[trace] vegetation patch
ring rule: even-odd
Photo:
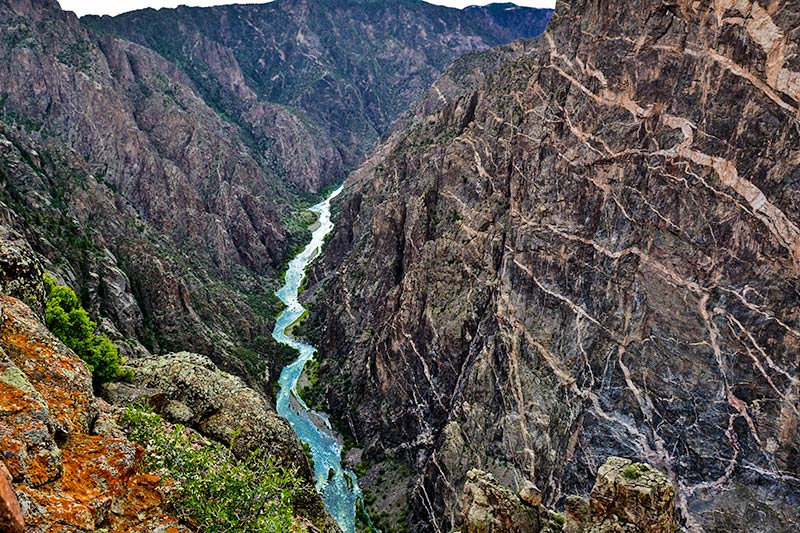
[[[639,478],[642,474],[642,470],[639,465],[635,464],[630,465],[626,466],[622,473],[622,476],[627,479],[635,479]]]
[[[95,333],[97,326],[86,311],[80,304],[74,291],[68,287],[57,284],[51,276],[45,276],[46,293],[45,320],[50,331],[77,354],[87,365],[92,373],[94,383],[96,387],[103,383],[121,379],[131,379],[134,371],[121,367],[126,362],[107,335],[99,335]]]
[[[309,312],[306,308],[300,316],[299,316],[290,324],[285,328],[285,333],[290,336],[292,336],[293,329],[300,325],[301,325],[304,320],[309,316]]]
[[[92,54],[94,50],[92,43],[84,39],[80,39],[67,45],[58,53],[57,57],[58,61],[67,66],[74,68],[78,71],[89,74],[92,64]]]
[[[279,466],[274,459],[256,451],[244,459],[237,459],[230,449],[217,444],[208,444],[181,426],[168,429],[161,417],[140,406],[129,406],[122,417],[129,438],[146,448],[142,463],[146,469],[161,476],[165,481],[164,491],[168,502],[174,509],[178,517],[205,533],[278,533],[307,531],[294,518],[292,502],[295,494],[303,490],[301,481],[296,470]]]
[[[409,473],[404,466],[393,461],[387,461],[372,466],[360,480],[363,492],[364,513],[369,522],[365,523],[364,531],[380,531],[384,533],[406,533],[408,526],[408,517],[410,510],[407,494]]]

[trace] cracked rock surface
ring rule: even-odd
[[[542,488],[544,505],[558,504],[568,494],[589,494],[593,472],[610,456],[621,455],[654,465],[675,485],[678,522],[689,531],[792,531],[800,527],[799,351],[800,180],[800,7],[796,2],[651,0],[622,3],[561,0],[550,28],[530,50],[509,59],[423,109],[356,174],[338,203],[339,223],[312,281],[323,282],[310,327],[320,342],[327,411],[344,422],[371,461],[399,460],[411,466],[409,526],[421,531],[446,531],[460,522],[460,498],[468,470],[479,467],[514,489],[527,479]]]
[[[307,490],[299,491],[293,504],[299,516],[308,520],[321,531],[334,532],[340,531],[325,508],[321,498],[308,480],[313,480],[313,471],[308,462],[301,443],[286,420],[278,416],[274,409],[255,391],[247,386],[242,379],[222,371],[207,357],[195,353],[181,352],[131,361],[135,373],[132,383],[112,383],[105,385],[104,393],[111,403],[122,406],[145,399],[170,422],[184,424],[208,438],[227,446],[232,444],[232,451],[240,458],[246,458],[256,452],[275,458],[288,467],[296,468],[301,478],[307,480]]]
[[[475,469],[468,471],[464,488],[461,533],[600,533],[674,533],[676,529],[673,487],[663,474],[646,464],[638,463],[619,457],[611,457],[599,469],[590,500],[574,496],[567,498],[566,518],[542,506],[540,500],[530,501],[526,497],[530,492],[530,487],[525,487],[516,494],[500,484],[491,474]]]

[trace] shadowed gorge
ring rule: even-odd
[[[107,317],[120,336],[139,340],[153,353],[190,349],[211,355],[215,361],[265,391],[284,362],[269,334],[281,303],[272,295],[285,262],[306,241],[309,221],[302,211],[325,185],[341,180],[347,167],[357,164],[391,123],[458,54],[541,32],[551,11],[523,9],[518,16],[503,16],[503,8],[458,11],[416,2],[393,4],[287,0],[276,4],[134,12],[114,19],[80,19],[59,9],[56,0],[12,0],[0,3],[0,49],[5,60],[0,67],[0,114],[6,128],[3,199],[22,217],[16,223],[59,275],[73,286],[93,313]]]

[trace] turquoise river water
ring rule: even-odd
[[[280,390],[277,397],[277,412],[290,422],[301,441],[309,445],[314,461],[314,471],[316,486],[322,495],[327,509],[345,533],[355,533],[356,502],[362,496],[355,475],[350,471],[344,469],[341,463],[341,445],[336,439],[326,416],[310,409],[297,394],[297,382],[306,363],[313,358],[316,347],[299,341],[286,334],[286,329],[303,315],[305,310],[298,300],[298,291],[310,263],[321,254],[325,237],[333,230],[334,225],[331,219],[330,203],[342,190],[341,185],[323,201],[309,209],[318,215],[318,226],[306,248],[290,262],[285,277],[285,283],[276,293],[287,307],[277,319],[272,335],[275,340],[298,350],[298,359],[284,368],[279,378]]]

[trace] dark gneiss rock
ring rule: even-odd
[[[371,461],[402,460],[416,470],[409,526],[425,531],[446,530],[458,512],[466,471],[478,464],[506,485],[517,479],[534,479],[548,505],[568,494],[587,494],[599,459],[618,454],[655,465],[674,483],[679,521],[691,530],[789,531],[800,527],[798,397],[800,393],[798,264],[800,209],[797,182],[800,172],[798,5],[787,2],[598,2],[560,1],[551,28],[530,52],[506,60],[483,80],[471,75],[465,95],[456,90],[413,120],[352,178],[339,203],[339,224],[314,279],[326,281],[316,300],[311,330],[320,338],[326,409],[345,421]]]

